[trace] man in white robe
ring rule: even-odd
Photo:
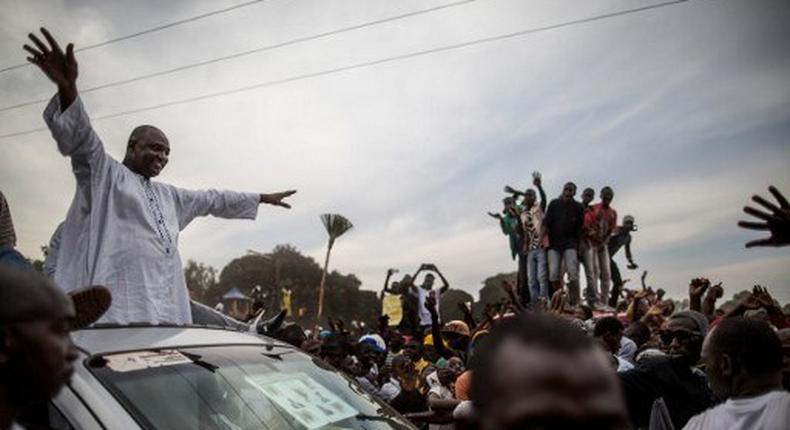
[[[106,285],[113,295],[112,306],[99,322],[126,323],[136,322],[185,324],[191,322],[190,306],[178,246],[179,233],[196,217],[211,215],[219,217],[255,219],[260,202],[291,208],[282,200],[296,191],[267,194],[220,191],[194,191],[152,181],[167,164],[170,150],[169,142],[163,132],[152,126],[138,126],[131,134],[123,163],[119,163],[105,152],[102,142],[94,132],[76,86],[78,71],[72,44],[68,45],[65,54],[46,29],[41,29],[49,47],[34,35],[28,35],[35,46],[24,45],[31,56],[27,60],[39,67],[58,87],[58,93],[45,109],[44,118],[62,154],[70,158],[77,185],[76,193],[60,232],[60,247],[54,277],[56,283],[68,292],[86,285]]]

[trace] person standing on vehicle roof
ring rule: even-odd
[[[170,153],[169,140],[162,131],[152,125],[142,125],[135,128],[129,138],[124,159],[121,164],[106,153],[103,144],[94,131],[77,89],[78,66],[74,54],[73,44],[69,44],[64,52],[48,31],[41,28],[48,45],[32,34],[28,35],[34,46],[25,45],[24,49],[32,55],[27,60],[36,65],[58,87],[58,95],[51,100],[44,113],[44,118],[62,154],[71,158],[72,167],[77,183],[77,189],[62,229],[61,249],[69,252],[60,252],[54,277],[55,283],[68,292],[84,285],[100,284],[109,286],[115,300],[101,322],[127,323],[136,322],[185,324],[191,322],[189,299],[178,249],[178,235],[195,217],[211,215],[219,217],[255,219],[260,202],[290,208],[283,200],[296,192],[290,191],[267,194],[209,190],[194,191],[152,181],[166,166]]]
[[[609,300],[609,306],[616,308],[619,297],[622,290],[623,282],[620,271],[614,259],[614,257],[621,247],[625,246],[625,254],[629,264],[626,266],[630,270],[635,270],[639,267],[634,261],[631,250],[631,232],[637,230],[634,220],[634,217],[630,215],[623,216],[622,226],[616,227],[610,237],[607,245],[610,261],[610,270],[612,285],[613,286]]]
[[[77,351],[68,332],[90,325],[109,307],[110,299],[108,291],[102,287],[93,287],[79,290],[68,296],[58,289],[48,278],[32,271],[9,266],[0,266],[0,430],[21,429],[17,422],[26,408],[46,402],[55,396],[70,379],[73,372],[72,362],[77,358]]]

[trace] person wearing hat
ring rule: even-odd
[[[622,225],[615,228],[608,241],[608,251],[610,262],[610,271],[612,287],[611,294],[609,301],[609,306],[616,308],[622,289],[623,283],[622,277],[619,269],[614,259],[617,252],[623,247],[625,247],[625,254],[629,264],[626,266],[630,270],[634,270],[639,267],[634,261],[630,246],[632,241],[631,232],[638,230],[633,216],[627,215],[624,216]]]
[[[70,331],[86,327],[96,321],[108,308],[111,300],[108,290],[103,287],[93,287],[79,290],[68,296],[59,289],[47,278],[35,272],[0,265],[0,430],[19,428],[16,422],[25,409],[53,398],[69,380],[74,370],[72,363],[77,357],[77,350],[70,337]]]
[[[425,306],[430,313],[432,323],[431,334],[434,346],[438,355],[448,360],[452,357],[459,357],[465,363],[466,361],[470,338],[470,330],[468,326],[465,322],[458,320],[454,320],[447,323],[442,327],[439,322],[438,310],[436,308],[436,302],[433,298],[429,298],[426,302]]]
[[[634,427],[644,427],[650,421],[654,403],[662,398],[675,429],[681,429],[691,417],[711,407],[715,402],[705,374],[695,366],[700,362],[703,341],[708,331],[708,320],[702,313],[695,311],[684,311],[673,314],[666,322],[660,334],[666,355],[639,361],[634,369],[619,374],[623,387],[628,411]]]

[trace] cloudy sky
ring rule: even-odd
[[[332,268],[357,274],[368,289],[378,289],[389,266],[412,271],[422,262],[436,262],[453,285],[475,293],[485,276],[514,269],[505,238],[485,212],[500,209],[503,184],[526,187],[532,171],[541,170],[549,196],[556,196],[565,180],[597,189],[610,184],[616,191],[614,203],[620,214],[634,214],[640,227],[633,245],[636,261],[650,272],[650,282],[681,298],[691,277],[704,276],[723,281],[729,293],[763,282],[784,302],[790,301],[790,249],[743,249],[744,242],[761,236],[735,227],[749,196],[774,184],[790,195],[790,3],[780,0],[694,0],[661,8],[262,88],[94,122],[109,154],[122,159],[127,135],[136,124],[151,123],[165,130],[172,144],[171,161],[159,180],[185,187],[269,191],[298,188],[291,211],[263,206],[256,221],[198,220],[180,235],[181,255],[220,267],[249,249],[267,251],[277,244],[289,242],[321,262],[326,238],[318,215],[328,212],[344,213],[356,226],[334,247]],[[659,3],[648,1],[477,0],[419,15],[168,75],[84,94],[85,103],[94,117],[494,36]],[[77,54],[82,89],[445,4],[459,0],[271,0]],[[109,2],[98,0],[38,1],[0,0],[0,69],[23,61],[26,33],[46,24],[63,44],[72,41],[77,48],[241,3],[203,0]],[[68,161],[59,155],[47,131],[0,139],[0,187],[11,204],[22,253],[35,258],[67,211],[75,188]],[[0,108],[53,95],[54,88],[36,69],[28,67],[0,73]],[[40,128],[43,103],[0,113],[0,135]]]

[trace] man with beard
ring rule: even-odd
[[[168,139],[162,131],[152,125],[142,125],[135,128],[129,138],[123,163],[119,163],[105,152],[104,145],[93,130],[77,89],[78,68],[73,45],[69,44],[64,52],[47,30],[41,28],[48,45],[32,34],[28,35],[35,46],[23,46],[31,55],[27,60],[37,66],[58,87],[58,94],[50,102],[44,113],[44,118],[62,154],[69,157],[77,183],[76,193],[61,229],[61,248],[70,252],[59,252],[54,279],[61,288],[70,291],[84,285],[108,285],[115,300],[101,322],[127,323],[134,322],[186,324],[191,322],[190,306],[178,246],[179,233],[196,217],[210,215],[226,218],[256,218],[259,203],[265,203],[290,208],[283,200],[296,192],[292,191],[268,194],[221,191],[194,191],[152,181],[167,165],[171,147]]]

